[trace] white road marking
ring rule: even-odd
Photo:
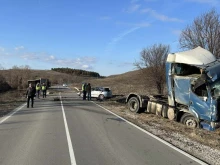
[[[1,124],[5,121],[12,116],[17,112],[23,108],[26,104],[25,102],[23,105],[22,103],[22,105],[18,107],[10,113],[8,114],[4,117],[3,118],[0,122],[0,124]]]
[[[67,139],[69,151],[71,163],[71,165],[76,165],[76,162],[74,152],[72,145],[72,143],[70,135],[68,126],[65,113],[62,101],[61,93],[60,95],[60,98],[62,110],[64,121],[65,128]]]
[[[204,162],[201,160],[200,160],[193,156],[178,148],[169,143],[162,139],[156,136],[149,132],[134,124],[120,116],[101,106],[102,105],[99,105],[96,103],[92,101],[90,102],[92,102],[105,110],[121,119],[133,126],[138,129],[154,138],[168,146],[182,154],[188,157],[198,163],[202,165],[208,165],[208,164]]]

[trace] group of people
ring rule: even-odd
[[[83,99],[84,100],[86,100],[86,96],[87,96],[87,99],[90,100],[91,100],[91,84],[90,83],[86,84],[88,83],[83,83],[82,85]]]
[[[44,82],[41,86],[39,82],[38,84],[37,82],[36,89],[37,96],[39,99],[40,93],[41,90],[43,94],[43,98],[46,98],[46,92],[47,88]]]
[[[36,83],[38,84],[35,86],[34,86],[30,83],[28,88],[27,89],[26,93],[27,101],[27,108],[29,108],[29,103],[31,99],[31,107],[33,108],[34,101],[34,97],[37,96],[39,99],[40,97],[40,91],[44,92],[43,93],[43,98],[46,98],[46,93],[47,87],[44,82],[41,86],[40,83]]]

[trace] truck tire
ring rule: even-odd
[[[180,121],[180,122],[189,127],[195,128],[198,127],[198,122],[194,116],[192,114],[188,113],[184,113],[181,118]]]
[[[129,99],[128,103],[128,107],[131,112],[140,113],[141,112],[140,105],[139,101],[137,97],[133,97]]]

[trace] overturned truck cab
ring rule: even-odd
[[[214,130],[220,127],[220,60],[217,60],[213,54],[206,50],[200,47],[196,48],[188,51],[176,53],[169,54],[167,58],[166,67],[166,82],[167,84],[168,96],[150,96],[146,97],[140,96],[136,94],[130,94],[127,98],[128,106],[131,111],[133,105],[133,111],[139,112],[144,109],[148,112],[158,114],[164,117],[181,122],[186,125],[192,127],[198,127],[209,130]],[[137,110],[137,104],[133,101],[135,97],[139,101]],[[143,101],[148,103],[146,104],[142,104]],[[139,105],[147,105],[143,107]]]
[[[172,54],[168,55],[166,67],[166,72],[168,95],[168,102],[170,106],[174,106],[177,110],[177,112],[184,113],[186,117],[187,113],[191,114],[196,122],[191,118],[188,122],[185,118],[186,125],[191,124],[198,124],[202,128],[210,130],[214,130],[220,126],[220,106],[220,69],[220,61],[216,60],[215,56],[208,51],[200,47],[189,51]],[[180,116],[179,118],[181,119],[183,115],[176,115]]]

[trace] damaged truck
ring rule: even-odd
[[[169,54],[168,55],[166,63],[166,72],[167,96],[161,95],[152,95],[146,96],[135,93],[131,93],[127,96],[126,100],[128,107],[131,112],[139,113],[145,111],[151,113],[180,122],[190,127],[196,127],[206,129],[212,131],[220,127],[220,59],[216,59],[216,57],[210,52],[198,46],[197,48],[187,51]]]
[[[44,78],[40,78],[38,79],[32,80],[28,80],[27,87],[31,82],[33,85],[34,86],[38,85],[36,84],[38,83],[42,85],[44,83],[48,89],[51,85],[51,81],[50,83],[49,79]]]

